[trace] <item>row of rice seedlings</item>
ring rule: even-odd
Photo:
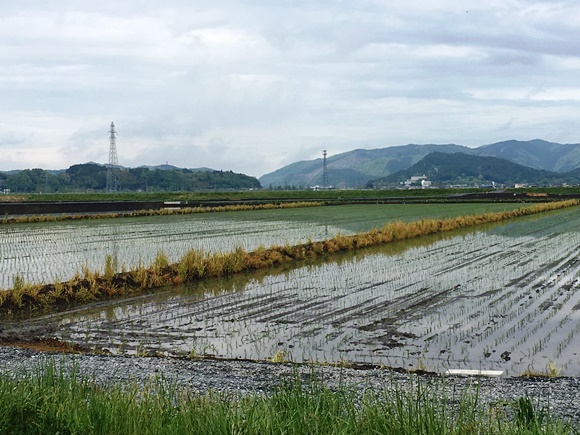
[[[182,215],[189,214],[221,212],[284,209],[321,206],[325,203],[315,201],[305,202],[276,203],[254,204],[245,204],[209,207],[200,207],[167,208],[143,210],[138,210],[127,212],[79,214],[47,215],[27,215],[10,217],[7,215],[0,220],[0,224],[35,223],[52,222],[72,220],[122,218],[150,216]]]
[[[366,353],[344,352],[345,344],[351,341],[348,328],[328,326],[326,332],[307,340],[308,335],[301,327],[310,327],[308,322],[324,321],[324,310],[311,313],[311,317],[315,317],[317,312],[321,314],[317,319],[312,319],[306,312],[311,310],[309,300],[320,300],[322,293],[329,292],[333,294],[338,290],[346,294],[354,287],[364,285],[364,273],[370,272],[366,264],[360,264],[361,274],[347,286],[333,277],[348,275],[360,267],[346,263],[347,268],[339,269],[324,267],[324,273],[309,273],[306,269],[299,273],[303,282],[298,283],[294,273],[278,285],[272,280],[264,284],[265,288],[273,291],[277,299],[285,300],[289,292],[299,291],[298,300],[290,304],[298,315],[290,314],[280,317],[280,323],[272,322],[257,308],[247,309],[257,304],[257,300],[249,296],[252,288],[246,288],[242,297],[234,295],[224,300],[209,300],[201,301],[195,312],[183,310],[178,315],[170,306],[162,305],[155,310],[154,317],[132,322],[125,322],[123,327],[105,335],[117,335],[120,330],[132,337],[139,333],[143,338],[143,348],[158,350],[161,346],[152,342],[140,330],[163,331],[167,329],[174,331],[172,336],[163,336],[164,347],[161,351],[166,354],[175,354],[175,350],[186,356],[191,348],[191,354],[201,356],[200,349],[212,349],[212,353],[217,356],[238,357],[264,359],[287,349],[278,343],[293,343],[287,358],[297,361],[308,359],[315,361],[336,361],[340,359],[385,363],[385,359],[375,360]],[[391,358],[388,364],[412,364],[416,367],[426,366],[427,362],[417,363],[408,356],[399,359]],[[119,352],[135,352],[130,341],[124,340]],[[269,317],[280,316],[281,312],[273,305],[268,305],[267,310]],[[91,332],[99,329],[87,324],[87,337],[91,338]],[[181,297],[175,308],[190,304]],[[300,331],[291,325],[300,324]],[[350,305],[347,300],[342,307]],[[86,342],[88,338],[82,338],[81,342]],[[353,316],[355,324],[359,319]],[[193,319],[206,315],[199,320]],[[342,306],[333,306],[340,310]],[[303,283],[313,284],[308,286]]]
[[[392,280],[395,286],[408,287],[409,283],[398,276],[412,276],[413,279],[433,288],[450,288],[458,283],[462,284],[460,291],[465,303],[450,305],[449,314],[443,323],[439,314],[431,317],[420,311],[418,315],[423,317],[419,319],[410,315],[408,322],[411,327],[410,332],[415,332],[420,335],[421,324],[425,325],[426,334],[434,334],[437,341],[437,335],[446,330],[447,325],[457,322],[461,327],[448,333],[460,342],[469,338],[470,343],[477,341],[477,329],[485,323],[481,320],[477,320],[475,327],[471,319],[482,319],[482,301],[468,304],[469,296],[475,289],[475,295],[481,294],[498,287],[502,288],[505,284],[504,274],[512,268],[505,258],[504,263],[496,268],[497,274],[489,273],[485,274],[488,264],[495,264],[503,249],[511,249],[506,245],[497,245],[499,242],[482,238],[482,244],[458,251],[458,256],[465,256],[465,250],[482,253],[472,257],[478,262],[472,262],[468,253],[463,263],[461,259],[453,260],[449,253],[454,251],[453,246],[446,244],[448,248],[445,252],[440,252],[440,248],[433,247],[428,254],[423,256],[422,261],[412,261],[407,254],[403,257],[406,266],[397,271],[397,259],[389,258],[389,267],[393,275],[397,275],[397,280]],[[432,273],[439,267],[435,264],[437,259],[450,265],[445,268],[446,274]],[[390,317],[391,310],[397,310],[396,305],[391,300],[382,311],[383,316]],[[545,246],[539,251],[559,251],[553,248],[556,244],[563,249],[565,244],[558,245],[558,240],[551,239],[551,246]],[[469,349],[474,348],[474,344],[466,344],[461,346],[461,353],[466,356]],[[488,245],[496,245],[496,255],[486,250]],[[425,269],[427,276],[415,271],[418,264]],[[430,285],[429,274],[437,275],[437,279]],[[407,298],[404,303],[413,304],[412,300]],[[473,278],[474,271],[479,275],[478,279]],[[563,241],[567,241],[571,237],[563,236]],[[385,287],[381,284],[380,291],[385,292]],[[408,291],[419,291],[417,286]],[[460,240],[460,244],[467,243],[466,239]],[[346,270],[341,275],[350,275]],[[349,311],[348,316],[352,317],[353,313]],[[570,240],[572,244],[575,249],[574,240]],[[561,249],[566,253],[571,250]],[[478,237],[470,236],[470,240]],[[533,270],[534,266],[527,264]],[[522,244],[519,240],[515,244]],[[461,268],[456,268],[459,263]],[[435,307],[431,305],[430,310]],[[465,267],[466,262],[469,267]]]
[[[195,312],[178,309],[181,314],[176,313],[175,309],[189,306],[186,300],[180,298],[178,307],[163,305],[158,307],[147,320],[147,326],[137,326],[131,335],[139,334],[144,337],[143,331],[164,330],[164,328],[183,330],[182,338],[187,337],[190,331],[200,329],[203,336],[196,337],[196,349],[192,350],[195,355],[199,355],[199,348],[207,348],[211,345],[220,356],[264,359],[279,351],[277,343],[289,341],[285,336],[292,329],[292,336],[303,336],[302,332],[286,326],[263,328],[273,324],[259,315],[258,300],[244,298],[241,302],[237,297],[228,298],[219,305],[203,300]],[[316,289],[321,290],[329,286],[344,287],[344,282],[337,278],[357,271],[358,267],[347,262],[345,270],[309,276],[310,291],[306,288],[287,289],[287,279],[269,281],[266,287],[276,299],[278,305],[284,305],[288,291],[300,291],[300,299],[310,300],[315,298]],[[316,342],[299,340],[301,348],[306,350],[303,355],[298,353],[289,355],[293,358],[307,358],[315,360],[329,360],[330,356],[338,351],[347,337],[346,332],[327,345],[323,336],[316,337]],[[81,341],[86,344],[89,339],[92,346],[109,348],[113,345],[94,340],[92,331],[99,329],[91,319],[85,326],[87,330]],[[164,337],[165,346],[162,352],[170,352],[180,348],[185,352],[190,343],[182,343],[178,336]],[[293,306],[294,311],[301,313],[302,307],[310,309],[308,301],[303,303],[288,299],[289,305]],[[115,324],[115,331],[106,335],[118,336],[120,332],[125,331],[128,324]],[[159,349],[158,345],[144,338],[144,347]],[[276,304],[269,303],[266,307],[270,315],[276,314]],[[194,326],[191,322],[199,316],[207,316],[214,321],[197,320]],[[135,352],[126,342],[122,348],[122,352]],[[207,331],[217,325],[218,329],[210,336],[205,336]],[[311,320],[298,316],[292,316],[294,321]],[[322,348],[320,353],[309,352],[310,348]],[[345,299],[342,308],[349,305]],[[245,289],[244,296],[252,291]],[[66,336],[62,339],[70,340],[70,336]],[[76,332],[80,331],[79,327],[75,327]],[[329,277],[331,282],[325,282]],[[288,277],[293,282],[294,278]]]
[[[431,305],[428,311],[407,312],[395,326],[401,330],[410,325],[417,336],[423,337],[427,334],[442,334],[442,339],[425,340],[425,356],[406,355],[396,351],[373,355],[368,348],[377,344],[376,334],[367,331],[364,348],[352,350],[350,343],[359,342],[361,333],[354,330],[354,324],[368,324],[385,317],[394,317],[404,306],[393,300],[400,295],[409,294],[403,301],[408,306],[419,302],[431,292],[419,289],[424,283],[433,288],[450,288],[458,283],[469,282],[469,276],[475,272],[482,276],[481,270],[501,257],[495,276],[480,278],[471,281],[486,290],[502,285],[513,278],[502,278],[505,272],[510,270],[513,258],[500,256],[501,249],[512,250],[523,243],[521,239],[505,239],[480,233],[434,245],[428,250],[421,248],[414,249],[399,257],[389,257],[387,270],[380,255],[371,263],[366,261],[338,262],[320,267],[306,267],[282,279],[268,280],[253,297],[251,287],[244,288],[243,295],[234,295],[225,299],[204,301],[193,311],[182,310],[172,321],[169,306],[159,307],[155,316],[147,319],[147,325],[138,324],[132,334],[138,333],[139,328],[146,329],[183,328],[183,340],[179,340],[177,331],[169,340],[164,337],[165,351],[171,353],[179,345],[184,353],[191,344],[185,338],[196,341],[195,355],[199,355],[199,348],[210,348],[218,356],[260,359],[272,358],[280,352],[288,352],[286,358],[294,360],[335,361],[346,359],[354,361],[418,367],[435,369],[433,353],[442,349],[438,345],[446,336],[455,341],[445,349],[456,348],[456,354],[445,353],[447,366],[463,363],[468,367],[480,366],[483,353],[491,353],[495,346],[480,346],[475,336],[482,323],[471,324],[473,314],[489,312],[487,299],[465,299],[475,287],[458,289],[464,303],[444,301],[444,306]],[[497,317],[497,331],[509,330],[496,346],[502,346],[496,357],[505,350],[516,350],[509,335],[521,330],[533,329],[535,316],[523,311],[524,321],[516,316],[512,324],[511,317]],[[550,259],[556,250],[565,257],[577,243],[568,233],[551,239],[551,245],[540,243],[540,251]],[[452,270],[466,253],[478,262],[467,261],[468,267]],[[276,302],[267,304],[267,314],[260,305],[268,296],[265,291],[275,296]],[[201,328],[200,336],[188,335],[193,328]],[[486,245],[492,246],[497,254],[487,255]],[[512,304],[509,298],[502,301],[508,311]],[[531,271],[539,266],[531,261],[527,266]],[[556,364],[563,369],[568,365],[559,359]],[[459,326],[447,332],[449,325],[456,322]],[[450,270],[444,274],[433,273],[442,269]],[[474,251],[486,253],[478,258]],[[408,349],[416,344],[410,339]],[[559,264],[553,270],[563,271]],[[428,315],[435,307],[437,314]],[[316,325],[323,328],[315,333]],[[517,273],[528,273],[524,268]],[[523,250],[519,256],[528,256]],[[375,305],[381,311],[373,311]],[[430,280],[429,274],[437,277]]]
[[[538,287],[533,281],[526,285],[527,292],[520,287],[513,287],[508,291],[514,297],[502,300],[501,313],[490,332],[498,331],[500,334],[485,334],[484,339],[493,338],[495,346],[506,343],[509,351],[516,349],[535,336],[538,332],[555,314],[556,310],[541,310],[542,305],[555,302],[554,297],[569,280],[565,279],[551,285]],[[547,260],[556,251],[559,257],[563,252],[567,255],[575,250],[576,246],[572,240],[573,246],[567,246],[568,237],[559,237],[558,250],[550,249],[547,245],[541,248],[542,255],[536,259],[537,270],[542,270],[539,263]],[[568,291],[561,305],[565,304],[573,294]],[[544,278],[543,273],[554,271],[549,270],[543,272],[537,279],[536,283]],[[550,243],[553,248],[555,240],[551,239]],[[535,347],[535,351],[539,351],[540,347]],[[533,320],[533,322],[526,322],[526,319]],[[534,265],[528,265],[529,269]],[[481,343],[485,340],[477,340]],[[527,296],[530,292],[533,295]]]
[[[503,299],[498,310],[491,301],[486,303],[488,311],[499,313],[490,317],[490,321],[484,331],[479,323],[477,328],[469,327],[469,322],[462,321],[462,329],[459,335],[459,340],[468,339],[469,347],[478,353],[483,348],[486,358],[491,355],[491,350],[501,348],[503,352],[514,353],[532,362],[535,353],[543,351],[543,355],[557,357],[556,350],[546,347],[548,341],[547,337],[558,334],[560,329],[564,328],[565,321],[559,321],[554,329],[547,331],[541,329],[553,318],[557,311],[551,309],[545,312],[538,308],[545,302],[549,301],[563,308],[565,312],[558,312],[558,316],[562,316],[576,301],[571,302],[570,297],[574,293],[570,291],[562,293],[561,289],[569,284],[570,276],[562,278],[559,282],[555,282],[549,287],[550,291],[543,296],[543,291],[538,293],[528,285],[524,288],[503,285],[497,281],[492,286],[506,289],[497,294],[506,293],[513,295],[525,295],[525,297]],[[558,256],[574,256],[577,242],[568,235],[558,235],[556,239],[550,239],[551,246],[540,247],[539,252],[543,255],[536,255],[535,264],[527,264],[528,270],[540,269],[540,263],[547,257],[556,252]],[[532,338],[538,335],[542,337],[541,343],[537,344],[529,352],[519,353],[525,349],[525,344]],[[563,334],[572,326],[566,324]],[[555,294],[559,294],[560,301],[553,298]],[[569,272],[573,276],[578,272]],[[520,254],[525,256],[525,251]],[[558,249],[553,248],[558,245]]]
[[[336,233],[338,229],[315,223],[269,221],[259,222],[252,220],[227,219],[199,217],[192,219],[177,216],[170,219],[128,220],[119,223],[101,222],[37,225],[25,228],[17,226],[0,228],[0,288],[9,288],[12,284],[12,276],[19,273],[29,282],[49,283],[60,277],[70,276],[85,265],[93,269],[102,268],[102,259],[109,255],[117,256],[127,265],[136,265],[140,260],[147,264],[153,260],[161,246],[171,262],[177,262],[184,253],[191,249],[197,249],[206,252],[227,252],[240,244],[247,250],[255,249],[260,244],[272,245],[282,238],[293,244],[304,242],[308,236],[320,240]]]
[[[179,262],[161,267],[156,266],[158,259],[148,267],[139,264],[129,271],[114,274],[112,278],[95,271],[85,270],[62,285],[65,289],[61,297],[52,297],[55,293],[54,284],[43,285],[41,291],[34,290],[34,296],[26,299],[30,303],[14,304],[10,303],[12,297],[4,297],[2,306],[7,309],[20,308],[24,306],[47,305],[63,301],[84,301],[126,293],[133,290],[154,288],[180,284],[210,277],[216,277],[238,273],[242,271],[266,268],[285,263],[339,252],[350,251],[358,249],[455,229],[470,226],[578,205],[576,199],[558,202],[539,204],[510,211],[443,219],[427,219],[405,223],[400,221],[389,223],[382,228],[356,235],[346,236],[339,234],[327,240],[296,245],[274,246],[267,248],[259,248],[249,253],[240,247],[229,253],[209,253],[193,250],[185,254]],[[6,292],[11,293],[15,289],[11,289]]]

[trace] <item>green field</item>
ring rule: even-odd
[[[267,199],[279,200],[306,199],[332,199],[398,197],[446,196],[452,194],[476,192],[483,193],[486,189],[444,189],[422,190],[328,190],[324,191],[302,190],[258,190],[236,191],[208,191],[186,192],[150,192],[86,193],[39,194],[16,194],[7,196],[11,198],[18,198],[29,201],[97,201],[101,200],[162,201],[229,200],[254,199],[260,200]],[[0,195],[0,202],[4,197]]]

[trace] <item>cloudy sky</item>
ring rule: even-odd
[[[580,1],[474,0],[375,0],[298,0],[132,1],[0,0],[0,170],[31,168],[62,169],[76,163],[108,161],[108,127],[113,120],[118,130],[117,145],[119,163],[129,167],[167,163],[182,167],[208,167],[260,176],[291,162],[321,157],[322,148],[331,155],[357,148],[377,148],[410,143],[453,143],[474,146],[510,139],[527,140],[537,138],[564,143],[580,143]]]

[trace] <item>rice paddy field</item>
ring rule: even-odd
[[[578,258],[580,243],[578,206],[496,224],[403,242],[260,273],[204,281],[125,299],[116,299],[26,320],[29,324],[52,322],[46,336],[111,353],[148,354],[327,363],[363,363],[440,372],[453,368],[503,370],[508,377],[523,374],[580,375],[580,262]],[[150,262],[160,249],[174,260],[190,248],[228,251],[241,244],[248,251],[260,245],[289,244],[364,231],[394,219],[413,220],[424,217],[440,217],[517,208],[520,204],[439,205],[367,205],[167,217],[0,227],[4,285],[10,285],[9,275],[22,272],[30,281],[64,279],[81,265],[102,265],[105,256],[114,252],[121,263]]]
[[[67,280],[85,267],[91,270],[103,270],[107,255],[115,257],[120,269],[123,265],[128,268],[140,264],[149,265],[160,251],[164,252],[171,262],[177,261],[188,250],[195,249],[207,252],[229,252],[239,245],[249,252],[261,245],[265,246],[304,243],[309,239],[314,241],[327,239],[339,233],[346,235],[369,230],[394,220],[413,220],[423,217],[446,217],[485,211],[497,211],[516,208],[521,204],[475,204],[423,205],[410,204],[406,205],[359,205],[252,211],[113,219],[0,225],[0,289],[10,288],[17,273],[29,283],[49,283]]]

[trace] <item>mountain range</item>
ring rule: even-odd
[[[535,183],[543,181],[551,183],[568,182],[578,178],[574,170],[580,167],[580,144],[562,144],[536,139],[529,141],[510,140],[473,148],[454,144],[431,144],[419,145],[413,144],[376,149],[358,149],[327,157],[327,171],[329,185],[342,188],[363,187],[369,184],[377,185],[393,183],[407,176],[428,174],[429,168],[437,163],[447,165],[445,171],[455,172],[454,178],[449,173],[447,179],[453,179],[466,172],[457,172],[460,166],[483,168],[473,177],[503,183],[502,179],[508,181]],[[259,180],[263,187],[308,186],[323,185],[323,158],[315,160],[296,162],[264,175]],[[421,166],[412,167],[431,153],[436,153]],[[456,155],[451,159],[445,160],[440,154]],[[524,168],[506,165],[503,160]],[[511,173],[520,175],[509,178],[504,176]],[[394,178],[388,177],[400,171],[404,171]],[[498,169],[489,174],[491,168]],[[485,160],[492,157],[498,160]],[[429,175],[434,175],[432,170]]]

